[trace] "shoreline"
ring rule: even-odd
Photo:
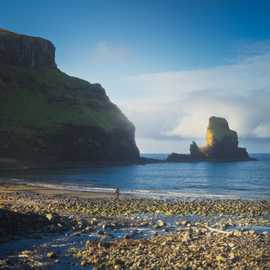
[[[112,189],[108,189],[108,191],[91,191],[75,190],[69,189],[59,186],[59,188],[47,186],[29,184],[27,183],[1,183],[0,189],[0,193],[6,192],[4,193],[21,192],[25,191],[30,192],[34,192],[39,194],[54,195],[76,196],[80,197],[81,198],[112,198],[114,197],[114,193]]]
[[[37,182],[29,181],[25,179],[14,178],[8,179],[4,179],[0,177],[0,185],[4,185],[9,188],[12,187],[15,191],[20,191],[20,188],[42,193],[44,190],[48,192],[52,192],[55,194],[71,194],[76,195],[85,194],[86,197],[114,197],[117,187],[95,187],[66,184],[63,183],[59,184],[43,182]],[[219,200],[238,200],[255,201],[270,200],[270,196],[245,196],[225,194],[197,193],[193,193],[177,191],[165,190],[167,191],[155,190],[148,190],[136,189],[132,190],[124,189],[120,191],[120,196],[124,198],[139,199],[159,200],[164,201],[188,201]],[[0,193],[2,189],[0,186]]]

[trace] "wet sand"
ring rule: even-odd
[[[25,191],[49,195],[47,196],[53,195],[57,195],[76,196],[82,198],[112,198],[116,195],[112,192],[104,192],[100,191],[96,192],[86,191],[72,191],[64,188],[60,189],[46,187],[30,185],[26,184],[1,184],[0,187],[0,192],[3,193],[9,193]]]

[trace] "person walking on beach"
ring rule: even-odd
[[[116,188],[115,192],[116,200],[119,200],[120,192],[119,188]]]

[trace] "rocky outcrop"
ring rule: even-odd
[[[190,156],[195,159],[203,159],[205,156],[203,152],[201,150],[196,143],[196,142],[193,141],[191,145],[190,146]]]
[[[201,151],[207,158],[214,159],[249,159],[248,153],[245,148],[238,148],[238,137],[237,132],[230,129],[228,123],[226,119],[212,116],[209,120],[209,123],[206,134],[206,146],[201,149]]]
[[[190,155],[186,155],[173,153],[167,157],[167,161],[173,162],[194,161],[205,161],[203,160],[212,161],[240,161],[251,160],[246,149],[247,148],[240,148],[238,145],[238,137],[237,132],[230,129],[228,123],[226,119],[212,116],[209,120],[209,123],[206,134],[206,145],[202,147],[198,147],[198,146],[194,141],[190,146]]]
[[[174,153],[174,152],[169,155],[168,156],[166,161],[169,162],[191,162],[193,161],[191,157],[192,156],[188,154],[184,154]]]
[[[0,28],[0,63],[4,64],[28,67],[37,68],[56,68],[55,59],[55,48],[53,44],[49,41],[42,38],[32,37],[24,35],[20,35]]]
[[[47,162],[78,161],[98,163],[103,162],[135,162],[139,160],[139,151],[135,142],[135,127],[125,116],[116,105],[111,102],[101,84],[92,84],[86,81],[69,76],[57,69],[54,59],[54,47],[51,42],[40,38],[30,37],[1,30],[0,35],[0,160],[19,160],[35,162]]]

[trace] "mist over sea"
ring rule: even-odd
[[[203,198],[207,197],[214,198],[232,198],[255,199],[270,199],[270,154],[252,154],[259,161],[217,163],[211,162],[181,163],[167,163],[139,165],[101,167],[66,169],[34,170],[18,172],[0,173],[0,177],[2,181],[26,182],[38,185],[52,186],[60,188],[64,186],[69,189],[107,191],[117,187],[123,192],[145,197],[170,198]],[[145,154],[142,156],[165,159],[167,155],[163,154]]]

